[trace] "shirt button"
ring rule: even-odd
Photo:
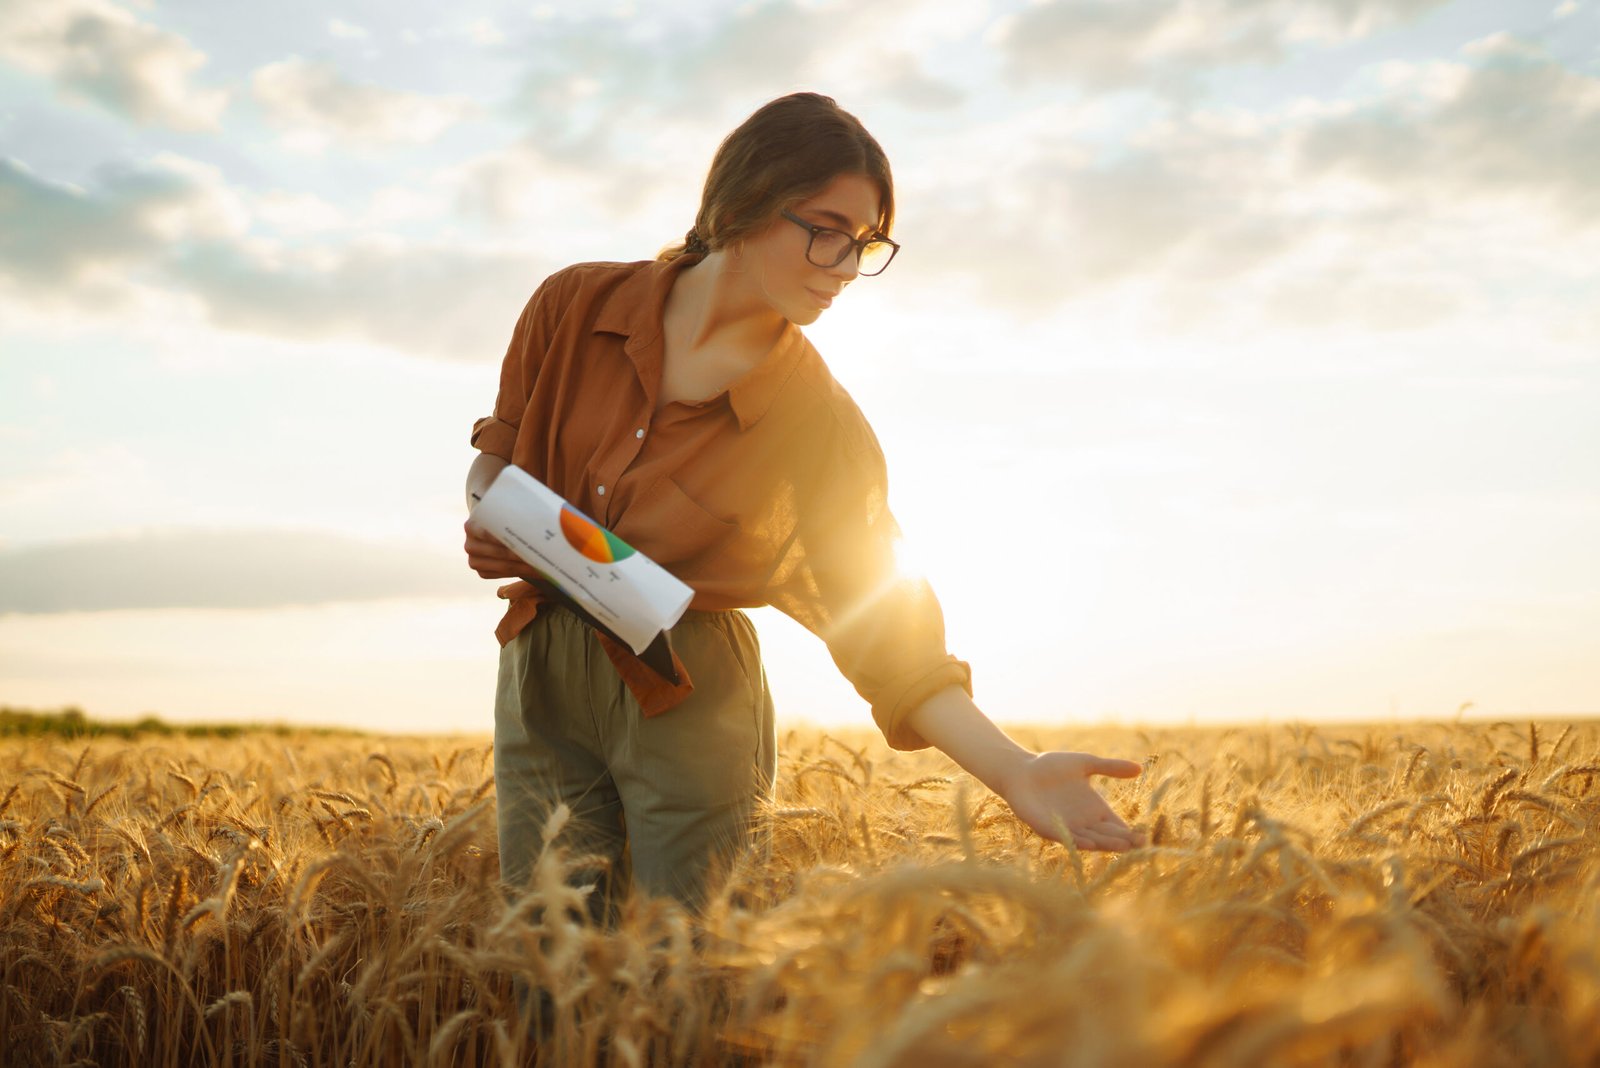
[[[603,485],[599,485],[597,491],[598,495],[603,496],[606,491],[606,487]]]
[[[642,427],[636,430],[636,439],[642,439],[645,435],[645,431]]]

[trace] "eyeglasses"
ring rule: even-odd
[[[875,233],[859,240],[842,230],[812,224],[784,209],[781,214],[786,219],[807,230],[810,234],[806,255],[809,263],[819,267],[832,268],[843,262],[853,250],[858,258],[858,274],[862,276],[874,276],[883,272],[899,250],[899,245],[886,237]]]

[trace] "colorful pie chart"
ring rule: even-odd
[[[571,507],[563,505],[560,516],[560,527],[569,544],[578,552],[591,561],[608,564],[622,561],[633,554],[635,550],[620,539]]]

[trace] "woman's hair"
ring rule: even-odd
[[[819,193],[832,179],[843,174],[862,174],[877,185],[881,202],[877,230],[888,237],[894,218],[893,181],[885,151],[854,115],[841,109],[831,97],[803,91],[782,97],[763,105],[722,141],[711,163],[694,226],[682,240],[662,250],[657,259],[671,260],[688,252],[701,252],[726,247],[764,228],[781,212]]]

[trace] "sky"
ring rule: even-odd
[[[972,0],[698,0],[682,3],[219,3],[0,0],[0,704],[188,720],[258,720],[421,732],[490,730],[500,604],[460,554],[469,428],[491,408],[510,329],[539,280],[572,261],[649,259],[692,223],[705,169],[720,138],[769,98],[803,88],[833,95],[878,137],[895,167],[899,257],[806,331],[878,431],[907,548],[944,603],[950,650],[972,663],[977,703],[999,721],[1048,725],[1539,715],[1600,713],[1600,3],[1595,0]],[[754,612],[781,717],[869,726],[869,713],[815,639],[770,608]]]

